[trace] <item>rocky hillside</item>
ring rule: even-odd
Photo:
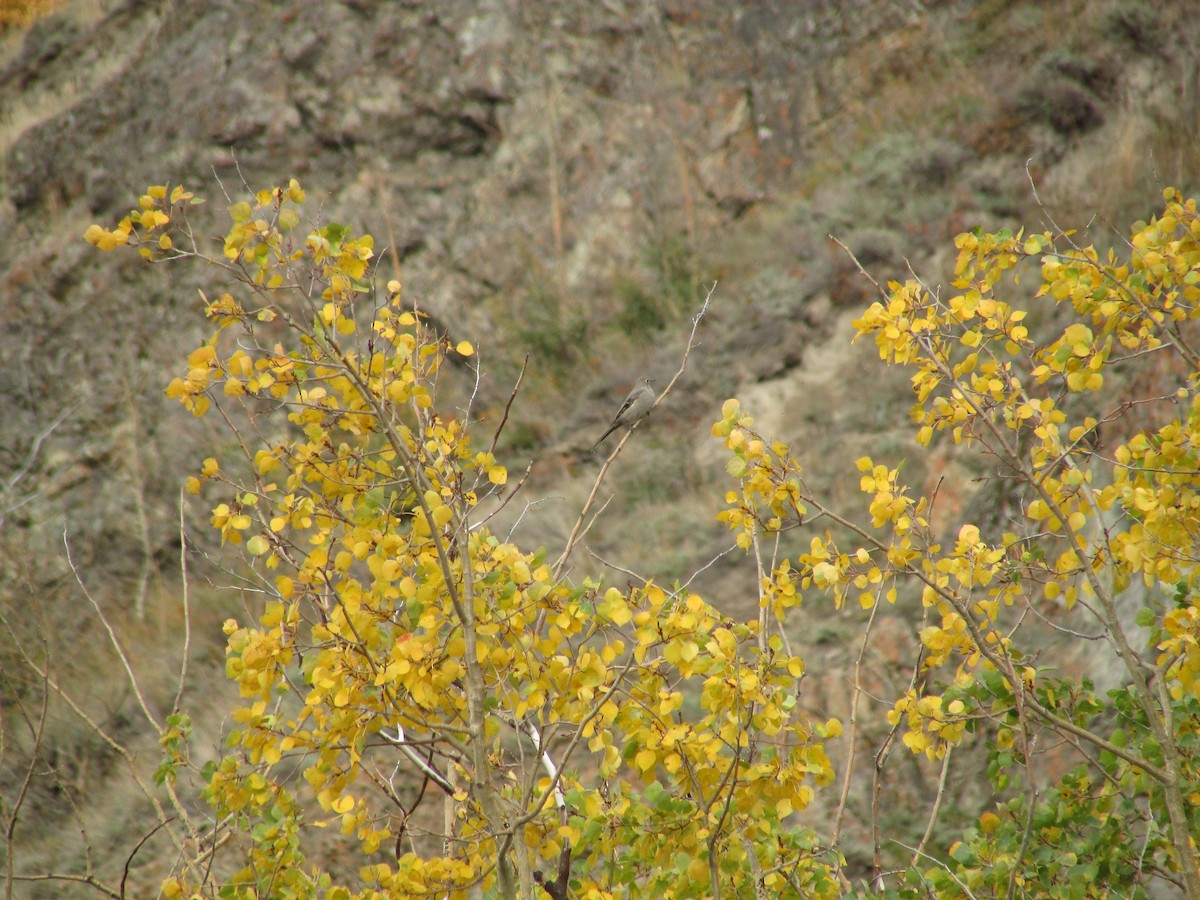
[[[198,267],[162,270],[92,250],[80,237],[89,224],[114,222],[148,184],[182,183],[209,200],[202,233],[220,232],[227,198],[298,177],[321,216],[375,234],[385,272],[442,328],[481,347],[483,408],[497,414],[528,355],[528,370],[503,450],[515,468],[535,459],[526,498],[545,500],[522,520],[522,543],[560,546],[594,468],[585,451],[639,372],[665,377],[677,368],[691,316],[717,281],[686,376],[613,477],[614,502],[589,538],[596,558],[663,579],[685,578],[730,543],[711,517],[724,487],[708,428],[726,397],[739,396],[765,430],[793,443],[834,498],[854,497],[849,461],[863,450],[910,463],[914,484],[952,472],[945,509],[965,509],[972,489],[951,456],[918,459],[907,437],[905,383],[872,365],[870,348],[849,346],[849,326],[871,287],[825,236],[834,234],[883,280],[913,267],[933,283],[942,278],[954,233],[972,227],[1039,225],[1046,210],[1096,240],[1153,209],[1165,183],[1195,191],[1200,170],[1200,23],[1182,0],[1061,0],[1049,2],[610,0],[473,2],[76,0],[0,37],[0,441],[0,606],[10,629],[0,639],[0,705],[9,710],[36,692],[15,647],[40,647],[66,684],[84,688],[96,716],[117,733],[132,734],[132,705],[67,560],[64,532],[83,582],[140,645],[165,648],[138,656],[154,700],[170,705],[178,617],[180,481],[224,440],[165,399],[162,389],[201,335],[197,295],[211,274]],[[37,786],[16,837],[27,867],[83,868],[69,811],[106,827],[116,848],[137,842],[136,821],[115,820],[106,804],[123,797],[113,759],[66,719],[55,723],[57,782]],[[200,579],[194,655],[200,687],[219,681],[220,620],[237,602]],[[753,596],[753,580],[716,565],[699,582],[714,602],[742,611]],[[807,655],[825,670],[814,704],[839,704],[837,628],[829,625]],[[207,548],[206,510],[197,502],[183,510],[191,541]],[[19,740],[0,763],[0,792],[9,797]],[[119,870],[128,851],[99,851],[101,868]]]

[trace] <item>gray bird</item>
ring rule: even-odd
[[[630,426],[641,420],[650,410],[656,399],[656,395],[651,386],[653,378],[643,377],[631,391],[626,398],[617,413],[608,429],[591,448],[591,453],[595,451],[606,438],[619,428],[623,426]]]

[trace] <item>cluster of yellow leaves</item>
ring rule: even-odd
[[[1097,503],[1104,509],[1119,506],[1132,520],[1130,526],[1112,538],[1114,562],[1118,572],[1142,575],[1146,585],[1155,582],[1195,584],[1196,553],[1192,550],[1200,523],[1200,396],[1190,396],[1186,420],[1174,419],[1150,434],[1139,433],[1113,451],[1116,464],[1112,483],[1099,492]]]
[[[314,882],[304,864],[305,860],[299,849],[302,815],[291,793],[258,771],[243,771],[233,757],[227,757],[211,766],[206,796],[221,815],[258,820],[259,824],[250,832],[245,865],[228,877],[228,895],[242,897],[278,896],[315,897]],[[164,881],[160,890],[165,897],[200,897],[207,877],[208,862],[194,861],[185,864],[180,872]]]
[[[571,848],[575,894],[611,898],[630,886],[663,897],[704,895],[714,859],[732,893],[836,890],[829,865],[805,832],[781,826],[834,777],[823,741],[840,735],[839,721],[815,722],[800,707],[804,661],[791,652],[783,625],[808,591],[867,608],[898,601],[906,581],[920,594],[922,668],[945,676],[917,678],[888,714],[910,751],[941,758],[985,711],[971,691],[985,683],[999,709],[1038,682],[1015,640],[1014,603],[1074,605],[1133,576],[1176,585],[1177,604],[1161,616],[1158,665],[1176,699],[1200,695],[1200,620],[1194,599],[1200,512],[1200,366],[1180,328],[1200,313],[1200,222],[1194,202],[1169,189],[1163,216],[1135,228],[1128,263],[1050,233],[960,234],[952,297],[944,301],[915,280],[896,284],[855,323],[889,363],[911,365],[917,443],[927,445],[945,431],[955,443],[983,444],[1026,489],[1019,523],[994,544],[966,524],[946,548],[931,531],[927,500],[911,498],[898,470],[864,456],[856,462],[870,522],[859,527],[809,496],[800,464],[783,443],[762,438],[736,400],[727,401],[712,430],[729,452],[728,473],[737,481],[718,517],[756,554],[817,511],[862,542],[844,550],[827,531],[809,536],[806,550],[761,567],[759,621],[736,623],[687,590],[577,588],[557,578],[542,557],[491,535],[477,510],[481,497],[507,483],[506,468],[472,444],[469,424],[436,414],[433,390],[445,349],[402,304],[398,281],[375,301],[372,238],[329,223],[298,237],[305,191],[294,181],[233,206],[221,253],[243,283],[204,305],[216,332],[192,353],[166,393],[200,416],[217,404],[240,404],[257,440],[236,430],[243,467],[207,459],[186,488],[220,485],[210,522],[226,542],[242,544],[269,599],[253,623],[228,622],[227,674],[246,701],[234,714],[229,755],[211,767],[207,797],[218,811],[251,830],[248,864],[227,885],[237,893],[351,896],[303,863],[304,830],[335,824],[366,858],[398,840],[410,814],[388,786],[402,768],[454,802],[444,854],[402,853],[361,867],[362,897],[492,890],[504,852],[528,853],[535,864]],[[1075,414],[1071,396],[1099,392],[1115,359],[1163,350],[1179,355],[1191,371],[1173,399],[1183,414],[1116,447],[1108,473],[1097,474],[1092,443],[1099,417]],[[171,241],[194,197],[182,187],[155,186],[111,231],[94,225],[85,237],[103,251],[130,244],[149,259],[185,256]],[[1076,317],[1046,343],[1031,339],[1026,313],[997,296],[1003,281],[1031,259],[1039,268],[1039,296],[1070,304]],[[288,430],[257,428],[264,401],[287,410]],[[165,896],[181,896],[195,889],[187,871],[163,885]]]
[[[456,805],[445,855],[409,854],[365,866],[359,876],[371,891],[388,896],[461,891],[497,883],[496,859],[507,819],[521,821],[524,847],[538,859],[553,859],[570,844],[580,896],[613,896],[609,865],[614,856],[625,860],[638,883],[663,887],[666,896],[704,893],[710,874],[706,854],[721,852],[723,877],[746,890],[750,871],[767,867],[767,884],[834,883],[804,841],[770,839],[781,822],[810,803],[815,789],[833,779],[823,741],[841,733],[839,722],[813,723],[798,705],[797,682],[805,669],[777,635],[725,619],[701,597],[652,585],[629,591],[578,589],[556,579],[541,556],[498,539],[473,517],[480,497],[506,484],[508,474],[492,453],[475,449],[466,424],[436,413],[432,391],[445,349],[403,308],[398,281],[389,283],[385,302],[355,305],[371,292],[372,239],[334,224],[296,236],[305,191],[295,181],[235,205],[222,247],[223,258],[244,274],[241,291],[206,299],[204,311],[216,330],[189,358],[166,392],[199,417],[220,404],[226,422],[255,421],[253,432],[280,435],[257,443],[238,433],[245,463],[206,460],[186,488],[193,494],[212,484],[222,492],[210,521],[225,542],[244,545],[268,599],[255,622],[228,622],[227,672],[246,704],[232,714],[231,751],[209,775],[209,801],[224,814],[258,822],[247,872],[267,872],[274,853],[290,867],[257,888],[276,892],[285,883],[301,897],[324,881],[300,873],[304,829],[326,825],[292,797],[304,790],[367,858],[407,828],[405,811],[381,788],[399,770],[434,778]],[[738,452],[744,501],[739,510],[772,532],[803,516],[798,465],[778,445],[768,448],[747,430],[749,421],[727,406],[729,444]],[[142,242],[174,222],[172,205],[192,201],[184,190],[153,189],[115,231],[89,230],[89,240],[103,248]],[[514,751],[514,741],[564,749],[557,784],[540,772],[539,754]],[[292,427],[285,432],[257,427],[263,399],[283,408]],[[564,824],[552,799],[558,790],[573,796],[569,819]],[[187,876],[164,886],[170,896],[189,889]],[[485,742],[487,772],[477,770],[476,742]]]
[[[1196,371],[1200,364],[1174,329],[1196,315],[1200,289],[1200,223],[1195,204],[1168,188],[1164,215],[1134,229],[1131,261],[1122,264],[1111,250],[1103,262],[1093,248],[1074,245],[1060,251],[1052,235],[960,235],[955,287],[964,291],[943,303],[915,283],[893,285],[889,304],[874,304],[857,324],[860,334],[872,334],[883,358],[915,365],[913,418],[919,425],[918,442],[928,443],[934,432],[951,427],[956,442],[980,439],[1034,490],[1024,511],[1038,539],[1006,534],[1002,546],[987,547],[963,532],[953,555],[924,566],[923,602],[941,612],[942,623],[921,629],[931,667],[957,657],[972,665],[998,650],[1007,652],[1007,640],[995,628],[1001,604],[1011,604],[1033,585],[1041,585],[1043,598],[1072,607],[1080,596],[1093,596],[1098,588],[1094,573],[1105,566],[1112,589],[1122,589],[1129,573],[1140,573],[1147,584],[1193,582],[1195,535],[1200,532],[1200,417],[1191,379],[1178,389],[1178,399],[1189,399],[1186,419],[1171,421],[1150,434],[1140,433],[1114,450],[1111,482],[1096,490],[1090,457],[1097,418],[1088,416],[1070,426],[1061,404],[1063,394],[1100,390],[1115,350],[1128,355],[1172,349]],[[1022,324],[1026,314],[993,297],[1001,275],[1027,257],[1041,257],[1039,296],[1070,303],[1078,316],[1057,338],[1035,348]],[[909,697],[899,703],[892,714],[909,718],[908,745],[929,752],[932,738],[952,740],[935,699]],[[1188,682],[1187,636],[1195,634],[1188,607],[1166,615],[1163,654],[1181,654],[1176,676]],[[1118,509],[1128,520],[1105,534],[1099,516]],[[1046,559],[1036,550],[1052,537],[1061,540],[1056,555]],[[972,596],[969,590],[990,585],[985,600]]]
[[[1173,698],[1180,701],[1188,697],[1194,700],[1200,700],[1200,608],[1194,602],[1168,611],[1163,618],[1163,639],[1158,645],[1159,654],[1158,663],[1165,671],[1170,681]]]
[[[749,549],[756,529],[769,534],[779,531],[789,518],[802,519],[807,511],[799,501],[802,486],[800,465],[785,445],[777,441],[769,445],[750,429],[754,419],[742,413],[738,400],[731,399],[724,402],[721,420],[713,425],[712,435],[722,439],[732,454],[726,470],[739,481],[740,492],[728,492],[724,500],[730,507],[718,514],[718,519],[739,533],[736,541],[742,549]]]
[[[915,691],[910,691],[900,698],[888,714],[888,721],[895,726],[903,717],[908,727],[902,738],[904,744],[914,753],[923,753],[930,759],[941,759],[950,747],[962,740],[969,718],[968,706],[959,698],[946,703],[941,696],[934,694],[917,695]],[[969,676],[960,675],[960,681],[969,682]]]
[[[1049,234],[960,234],[953,296],[944,301],[916,281],[890,284],[887,302],[874,303],[855,324],[860,335],[872,336],[884,361],[911,366],[917,442],[924,445],[946,430],[957,444],[980,442],[1032,490],[1024,509],[1029,526],[1024,537],[1010,531],[997,546],[984,543],[975,527],[965,525],[953,547],[943,549],[929,530],[925,500],[913,501],[899,482],[899,471],[860,458],[861,488],[869,497],[871,532],[841,521],[865,539],[864,546],[841,552],[827,534],[810,537],[809,552],[776,566],[762,584],[762,601],[780,621],[810,587],[827,592],[839,607],[854,588],[864,608],[883,596],[895,603],[897,578],[917,580],[924,606],[938,616],[920,629],[926,669],[952,665],[959,680],[981,666],[1010,665],[1011,639],[1000,626],[1004,608],[1037,596],[1069,607],[1100,589],[1094,572],[1106,565],[1118,590],[1131,572],[1140,572],[1147,583],[1193,581],[1195,535],[1200,531],[1200,407],[1189,380],[1178,399],[1190,399],[1187,416],[1116,448],[1111,483],[1094,488],[1095,468],[1090,463],[1097,416],[1070,423],[1062,402],[1068,394],[1100,390],[1114,354],[1145,354],[1171,345],[1197,370],[1200,364],[1172,329],[1197,313],[1200,296],[1200,224],[1195,203],[1168,189],[1164,216],[1134,229],[1132,260],[1125,264]],[[730,400],[713,430],[733,454],[729,472],[741,480],[741,492],[729,492],[721,519],[739,533],[739,545],[750,547],[756,534],[771,534],[812,507],[832,515],[806,494],[799,467],[783,445],[769,444],[751,431],[752,421]],[[1026,326],[1027,313],[995,295],[1004,277],[1028,258],[1040,262],[1040,295],[1071,304],[1078,316],[1053,340],[1035,345]],[[906,721],[908,747],[937,756],[961,737],[963,709],[942,708],[940,696],[904,697],[892,711],[893,722]],[[1180,653],[1193,629],[1186,614],[1170,616],[1169,652]],[[1116,509],[1129,518],[1128,525],[1104,534],[1098,517]]]
[[[150,186],[146,193],[139,198],[138,207],[122,218],[115,228],[109,229],[93,224],[86,231],[83,238],[102,251],[109,251],[128,244],[138,247],[139,254],[147,259],[153,259],[157,253],[173,250],[173,243],[167,228],[173,218],[187,207],[203,203],[181,185],[169,191],[166,185]]]
[[[178,400],[196,416],[203,416],[210,407],[209,388],[219,384],[225,396],[261,395],[282,399],[288,396],[295,382],[296,360],[285,355],[280,346],[275,354],[253,358],[242,349],[236,350],[226,358],[219,356],[216,334],[188,356],[188,369],[185,375],[172,380],[166,391],[168,397]],[[206,310],[211,317],[225,319],[227,325],[245,313],[229,294],[224,294],[217,300],[207,305]]]
[[[886,305],[876,302],[854,324],[860,335],[873,335],[881,358],[891,363],[913,365],[917,370],[911,381],[918,400],[911,413],[918,426],[917,442],[928,445],[934,432],[950,428],[956,443],[973,440],[972,421],[982,412],[998,408],[1012,411],[1018,422],[1035,414],[1022,408],[1026,405],[1021,386],[1014,373],[1014,362],[1030,343],[1024,313],[993,297],[993,287],[1019,257],[1020,235],[1006,239],[993,235],[962,234],[955,240],[959,250],[954,286],[965,291],[942,303],[917,282],[889,283],[890,299]]]
[[[1049,294],[1058,302],[1069,301],[1080,316],[1091,321],[1091,328],[1080,322],[1066,329],[1070,333],[1048,348],[1046,363],[1051,371],[1060,373],[1095,367],[1091,361],[1097,355],[1110,353],[1114,341],[1128,351],[1149,351],[1171,341],[1169,326],[1195,317],[1200,293],[1200,223],[1194,198],[1184,199],[1178,191],[1168,187],[1164,192],[1165,208],[1162,216],[1135,226],[1129,242],[1133,252],[1128,263],[1120,263],[1112,250],[1102,266],[1094,249],[1084,248],[1043,258],[1041,295]],[[1099,383],[1083,383],[1077,379],[1072,389],[1094,389]]]
[[[479,879],[479,872],[476,863],[466,859],[447,857],[424,859],[411,852],[406,852],[398,857],[395,864],[379,863],[365,866],[361,869],[360,876],[365,884],[370,886],[363,896],[370,897],[382,896],[377,892],[382,891],[384,897],[405,897],[438,895],[445,892],[449,886],[473,884]],[[467,895],[455,893],[455,897]]]
[[[770,610],[778,622],[783,623],[788,610],[801,604],[803,591],[813,587],[830,593],[839,609],[852,589],[857,589],[859,604],[868,609],[880,595],[895,603],[894,570],[904,570],[920,555],[911,537],[912,529],[929,527],[923,516],[925,502],[915,503],[899,483],[899,474],[864,457],[858,460],[862,490],[872,497],[870,508],[874,528],[890,527],[891,540],[845,553],[839,551],[828,535],[811,537],[809,552],[797,556],[795,570],[788,558],[776,566],[761,582],[761,606]],[[740,489],[726,493],[727,507],[717,518],[738,533],[737,544],[747,550],[759,534],[775,534],[788,525],[802,524],[806,511],[802,468],[781,442],[769,443],[752,430],[753,419],[743,413],[737,400],[727,400],[723,408],[723,418],[712,426],[713,435],[722,438],[732,457],[727,469],[738,481]]]
[[[585,819],[602,815],[625,826],[604,831],[592,851],[598,861],[620,855],[662,878],[675,871],[668,896],[694,893],[688,884],[708,885],[707,855],[710,841],[718,839],[730,872],[739,870],[747,850],[729,836],[760,840],[777,831],[778,822],[811,803],[814,786],[829,784],[834,774],[822,740],[840,735],[839,722],[812,723],[799,711],[795,680],[803,673],[802,661],[785,653],[778,637],[771,638],[764,653],[758,649],[756,626],[727,622],[697,595],[670,595],[654,585],[628,599],[610,588],[596,613],[613,624],[626,620],[632,626],[633,660],[640,665],[628,703],[612,696],[600,708],[594,724],[583,731],[591,751],[601,754],[601,774],[607,779],[618,778],[623,769],[631,769],[656,797],[666,782],[672,802],[640,804],[629,789],[583,792]],[[687,681],[700,677],[699,716],[683,716]],[[795,857],[768,842],[761,849],[766,856],[759,864],[797,863]],[[682,853],[692,862],[678,873],[675,862]],[[600,891],[601,882],[585,880],[584,885]]]

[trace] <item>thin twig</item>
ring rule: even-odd
[[[78,718],[86,724],[88,728],[116,753],[124,759],[137,786],[153,807],[160,822],[169,819],[158,798],[138,772],[136,760],[132,752],[104,730],[49,673],[49,667],[39,667],[20,643],[16,642],[14,646],[23,663],[40,677],[67,705]],[[15,641],[16,636],[4,615],[0,611],[0,623]],[[178,850],[183,851],[185,845],[173,829],[170,833]],[[181,809],[176,810],[181,813],[181,819],[188,827],[193,839],[198,840],[198,835],[184,816]]]
[[[131,866],[134,858],[142,847],[160,830],[170,824],[173,819],[160,822],[156,825],[138,841],[129,854],[124,865],[119,891],[119,895],[122,899],[126,897],[126,886]]]
[[[20,813],[32,784],[43,741],[48,713],[49,695],[48,679],[43,678],[41,709],[36,720],[36,726],[24,715],[32,733],[33,739],[29,762],[21,779],[17,795],[8,810],[7,822],[5,824],[5,861],[6,867],[5,896],[6,900],[12,900],[12,888],[14,877],[14,850],[15,832]],[[0,717],[0,749],[3,749],[3,741],[4,731]],[[23,713],[25,708],[22,700],[18,699]],[[0,761],[4,755],[0,753]]]
[[[380,735],[407,755],[411,761],[448,795],[452,796],[454,792],[453,785],[442,775],[415,752],[407,740],[402,726],[396,723],[396,736],[389,735],[384,729],[380,729]]]
[[[501,434],[508,420],[511,408],[519,392],[529,361],[529,354],[525,354],[520,371],[507,401],[500,421],[493,435],[489,453],[494,453]]]
[[[872,609],[865,628],[854,668],[853,689],[850,712],[850,721],[847,738],[848,744],[848,756],[845,767],[845,772],[835,815],[830,847],[835,849],[839,844],[843,818],[850,789],[851,780],[856,754],[859,700],[862,694],[861,675],[862,664],[869,642],[872,629],[880,604],[878,596]]]
[[[609,561],[595,552],[585,545],[584,550],[594,559],[604,566],[626,575],[633,580],[645,585],[651,580],[637,573]]]
[[[78,409],[79,404],[74,404],[66,410],[46,428],[36,434],[22,464],[0,486],[0,499],[13,492],[20,482],[32,469],[40,452],[41,446],[66,419]],[[0,527],[4,525],[5,516],[35,498],[39,492],[35,491],[20,501],[5,501],[0,506]]]
[[[173,713],[179,712],[186,685],[189,665],[191,634],[190,609],[186,533],[184,518],[184,493],[180,491],[180,559],[184,624],[184,642],[178,687],[172,708]]]
[[[831,234],[827,234],[827,238],[838,246],[847,254],[858,270],[876,289],[886,301],[888,298],[888,293],[868,271],[864,268],[850,248]]]
[[[96,612],[108,635],[110,642],[122,663],[135,696],[145,718],[160,737],[165,730],[150,710],[143,692],[126,654],[111,624],[98,603],[88,589],[73,559],[68,531],[64,526],[63,541],[69,566],[84,595]]]
[[[952,878],[967,897],[975,900],[975,896],[968,886],[955,875],[948,865],[934,857],[920,851],[916,848],[912,847],[897,840],[892,839],[891,842],[904,849],[913,851],[915,855],[925,858],[942,869]]]
[[[597,494],[610,466],[630,436],[640,423],[636,423],[627,430],[603,464],[590,492],[578,516],[562,552],[554,567],[552,581],[558,581],[565,569],[575,545],[581,536],[580,532],[596,499]],[[696,337],[699,325],[707,311],[718,282],[714,282],[706,295],[699,311],[693,316],[692,325],[687,344],[678,368],[670,381],[655,400],[647,415],[655,409],[671,391],[686,369],[689,357],[692,351],[698,344]]]
[[[941,805],[945,795],[945,791],[954,745],[948,744],[943,758],[943,762],[933,806],[931,810],[925,831],[914,853],[911,864],[915,867],[918,857],[924,855],[924,849],[930,839],[939,814]]]
[[[536,460],[531,458],[528,463],[524,472],[513,488],[501,499],[500,503],[483,518],[477,522],[470,523],[469,531],[477,531],[504,509],[520,492],[529,478]],[[529,504],[518,519],[518,523],[529,508]],[[512,526],[515,530],[516,525]],[[536,503],[541,501],[533,501]]]

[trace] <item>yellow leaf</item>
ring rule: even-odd
[[[818,586],[824,586],[836,584],[839,578],[839,574],[836,566],[828,562],[822,562],[814,566],[812,571],[813,579]]]
[[[456,345],[455,349],[458,354],[462,356],[468,357],[474,354],[474,347],[467,341],[463,340]]]
[[[139,218],[140,223],[144,229],[153,229],[168,223],[171,220],[161,211],[152,209],[143,212]]]
[[[256,452],[254,459],[254,463],[255,469],[258,473],[263,475],[267,474],[279,466],[279,460],[271,451],[262,449]]]
[[[615,588],[609,588],[606,592],[602,603],[598,605],[597,610],[600,615],[618,625],[624,625],[632,619],[632,613],[623,595]]]
[[[441,527],[450,522],[453,517],[453,511],[449,506],[439,505],[433,508],[431,512],[433,520],[436,526]]]

